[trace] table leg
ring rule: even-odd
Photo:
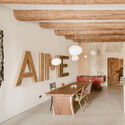
[[[54,114],[57,115],[73,115],[74,114],[74,110],[72,98],[71,96],[54,96],[53,99],[53,106]]]
[[[93,90],[100,91],[102,90],[101,84],[99,83],[93,83],[92,88]]]

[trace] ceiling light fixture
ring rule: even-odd
[[[74,56],[78,56],[79,55],[82,53],[82,48],[80,46],[76,45],[72,45],[69,49],[69,51],[70,55]]]
[[[61,59],[59,58],[55,58],[53,59],[52,60],[52,65],[57,66],[61,64]]]
[[[78,61],[79,57],[77,56],[72,56],[71,60],[72,58],[72,61]]]
[[[84,55],[85,60],[87,57],[87,55]]]
[[[92,50],[91,49],[90,54],[94,56],[95,54],[96,56],[97,52],[96,50]]]

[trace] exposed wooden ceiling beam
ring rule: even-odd
[[[105,20],[118,19],[122,20],[125,19],[125,10],[14,10],[14,14],[16,19],[22,21],[32,21],[49,20]]]
[[[55,34],[58,35],[62,36],[69,35],[125,35],[125,30],[55,30]]]
[[[70,35],[70,39],[68,36],[67,40],[68,39],[72,40],[76,42],[78,41],[78,42],[82,41],[91,42],[119,42],[120,41],[125,42],[125,35],[104,35],[106,36],[102,36],[88,37],[89,38],[85,37],[87,38],[83,37],[78,37],[74,38],[74,35],[72,38]]]
[[[125,41],[125,35],[68,35],[64,37],[67,39],[73,40],[78,39],[80,40],[81,39],[124,39]]]
[[[72,40],[75,42],[79,42],[77,43],[84,42],[125,42],[125,39],[79,39],[81,40],[77,39],[79,40]]]
[[[69,35],[71,36],[66,36],[65,35],[66,39],[73,40],[75,42],[125,42],[125,35],[100,35],[102,36],[98,35],[91,35],[93,36],[88,35],[91,37],[81,37],[80,35],[78,36]]]
[[[0,3],[13,4],[125,4],[125,0],[0,0]]]
[[[87,38],[91,38],[89,37],[93,38],[101,36],[108,36],[106,35],[99,35],[95,34],[95,35],[88,34],[86,35],[65,35],[65,38],[68,39],[78,39],[82,38],[80,39]]]
[[[73,40],[75,42],[125,42],[125,35],[106,35],[104,36],[100,36],[96,37],[98,36],[94,37],[82,38],[75,39],[71,38],[71,40]]]
[[[94,29],[98,30],[96,29],[101,30],[99,29],[108,30],[121,29],[125,29],[125,22],[92,22],[78,23],[54,23],[48,22],[50,23],[41,22],[40,25],[41,28],[57,29],[79,29],[92,30],[96,30]]]

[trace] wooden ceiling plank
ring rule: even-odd
[[[72,22],[66,23],[61,23],[63,22],[57,23],[45,22],[41,22],[40,25],[41,28],[56,29],[78,29],[93,30],[98,30],[96,29],[101,30],[101,29],[106,30],[111,30],[120,29],[118,30],[122,29],[125,29],[125,22],[90,22],[76,23],[70,23]]]
[[[125,0],[0,0],[0,3],[9,4],[125,4]]]
[[[125,30],[55,30],[55,34],[60,36],[71,35],[125,35]]]
[[[124,39],[125,41],[125,35],[66,35],[65,38],[68,39],[72,40],[76,39],[80,39],[78,40],[83,39]]]
[[[84,39],[80,40],[74,40],[72,41],[80,43],[83,42],[125,42],[125,39],[91,39],[85,40],[87,39]]]
[[[89,37],[83,37],[83,35],[77,35],[79,36],[71,35],[69,36],[65,36],[66,39],[73,40],[75,42],[125,42],[125,35],[91,35],[93,36],[89,35]]]
[[[49,20],[113,20],[117,19],[118,21],[118,19],[123,20],[125,19],[125,10],[14,10],[14,15],[17,20],[24,21],[32,21]]]

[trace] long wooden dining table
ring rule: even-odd
[[[74,82],[72,83],[71,83],[63,87],[58,88],[52,91],[46,93],[45,95],[48,96],[52,96],[53,98],[53,113],[56,115],[74,115],[75,111],[74,105],[73,96],[77,93],[83,88],[85,88],[91,83],[89,82]]]

